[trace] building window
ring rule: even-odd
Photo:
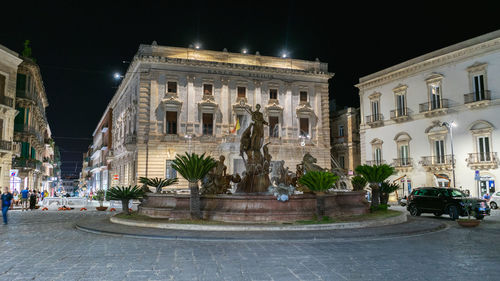
[[[275,138],[279,137],[279,118],[276,116],[270,116],[269,119],[269,137],[275,137]]]
[[[476,101],[480,101],[485,99],[484,77],[482,74],[481,74],[479,75],[474,75],[473,78],[474,99]]]
[[[370,121],[373,122],[378,121],[380,120],[379,113],[379,101],[377,100],[372,100],[371,103],[372,116]]]
[[[309,118],[300,118],[300,136],[304,136],[305,137],[309,136]]]
[[[372,146],[372,157],[373,161],[372,165],[379,165],[383,164],[382,148],[383,142],[383,141],[377,138],[370,142]]]
[[[214,93],[212,92],[213,86],[210,84],[203,84],[203,94],[206,95],[211,95]]]
[[[405,93],[400,93],[396,94],[396,112],[398,117],[401,116],[405,116],[407,115],[406,104],[406,97]]]
[[[269,99],[273,100],[277,100],[278,98],[278,90],[276,89],[270,89],[269,92]]]
[[[444,164],[445,162],[445,157],[444,140],[442,139],[438,140],[434,140],[434,157],[435,163],[440,164]]]
[[[409,143],[411,139],[411,138],[406,132],[402,132],[398,134],[397,134],[395,138],[393,139],[396,141],[397,147],[397,156],[398,158],[394,160],[397,168],[398,167],[403,166],[407,166],[411,165],[411,161],[409,151]]]
[[[339,135],[337,136],[342,137],[344,136],[344,127],[345,126],[341,125],[339,127]]]
[[[345,157],[343,156],[339,156],[339,164],[342,169],[345,169]]]
[[[476,142],[477,142],[477,146],[478,160],[481,162],[490,162],[491,160],[490,147],[490,140],[488,136],[478,136]]]
[[[213,135],[213,114],[209,113],[203,113],[202,119],[203,125],[203,135]]]
[[[305,91],[300,91],[300,102],[307,102],[308,98],[308,93]]]
[[[245,98],[246,96],[246,87],[237,87],[237,97],[240,98]]]
[[[470,89],[470,94],[465,94],[465,99],[466,103],[471,102],[486,100],[490,99],[487,83],[487,71],[486,73],[487,63],[477,63],[467,68],[469,73]]]
[[[166,134],[177,134],[177,112],[173,111],[167,111],[166,114]]]
[[[167,92],[170,93],[177,93],[177,82],[167,82]]]
[[[171,160],[167,160],[166,163],[166,174],[165,178],[168,179],[172,179],[177,178],[177,171],[172,167],[173,161]]]
[[[0,97],[5,96],[5,86],[6,80],[5,76],[1,75],[0,76]]]
[[[429,94],[430,104],[430,109],[432,110],[441,108],[441,98],[442,100],[441,93],[441,89],[439,84],[430,84],[429,86],[429,90],[430,96]]]

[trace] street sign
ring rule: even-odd
[[[10,176],[13,177],[17,177],[18,175],[19,170],[17,169],[10,169]]]
[[[477,170],[476,169],[474,179],[478,181],[481,180],[480,176],[480,172],[481,171]]]
[[[120,175],[117,174],[113,175],[113,180],[119,180],[119,176]]]

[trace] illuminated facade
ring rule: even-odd
[[[281,160],[293,171],[305,152],[309,152],[318,159],[318,165],[330,168],[330,140],[328,102],[328,80],[334,75],[328,72],[326,63],[254,55],[159,46],[154,41],[152,45],[141,45],[108,108],[112,108],[113,137],[112,184],[136,184],[141,176],[166,178],[176,176],[170,164],[176,155],[187,152],[206,153],[215,157],[224,154],[229,173],[243,173],[244,165],[239,150],[239,137],[250,122],[247,109],[255,110],[257,104],[261,104],[261,109],[269,125],[265,129],[265,142],[270,142],[269,149],[274,161]],[[179,188],[188,186],[180,176]],[[235,131],[237,122],[241,129]]]
[[[497,153],[500,137],[498,112],[500,108],[500,80],[496,78],[500,75],[500,31],[496,31],[416,58],[362,78],[357,86],[359,90],[361,111],[361,162],[369,164],[391,163],[396,169],[398,174],[391,178],[401,184],[398,196],[407,195],[411,187],[430,186],[455,186],[469,191],[475,196],[494,191],[495,185],[500,178],[499,162]],[[446,127],[454,121],[457,127]]]

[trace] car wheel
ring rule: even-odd
[[[410,205],[409,210],[411,216],[420,216],[421,213],[415,205]]]
[[[450,206],[448,209],[448,213],[451,219],[451,220],[455,220],[459,218],[459,211],[457,207],[458,206]]]
[[[444,213],[438,212],[434,212],[434,214],[433,212],[434,216],[439,217]]]
[[[497,209],[498,207],[497,203],[493,202],[492,203],[491,201],[490,206],[492,209]]]
[[[477,220],[481,220],[484,219],[484,215],[477,215],[476,218]]]

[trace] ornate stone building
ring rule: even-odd
[[[352,176],[355,168],[360,164],[359,124],[360,120],[359,115],[359,108],[354,108],[350,107],[342,110],[335,111],[331,117],[331,136],[332,156],[334,160],[347,176]]]
[[[413,187],[430,186],[448,186],[466,189],[476,196],[494,192],[500,176],[499,163],[497,152],[500,138],[498,112],[500,108],[500,80],[496,78],[500,75],[500,31],[495,31],[421,56],[367,76],[360,78],[359,89],[361,113],[361,163],[376,164],[386,163],[393,165],[398,173],[391,179],[400,183],[399,196],[407,195]]]
[[[93,134],[93,142],[91,146],[90,158],[88,159],[88,163],[91,179],[91,190],[95,191],[100,190],[107,190],[110,183],[109,165],[112,158],[112,130],[113,126],[112,119],[112,109],[108,107],[95,130]]]
[[[16,82],[18,66],[23,61],[18,56],[18,54],[1,45],[0,46],[0,187],[9,186],[10,176],[10,171],[12,164],[12,146],[14,126],[14,119],[16,115],[15,103],[16,91]]]
[[[244,54],[159,46],[154,41],[152,45],[141,45],[108,108],[112,108],[113,144],[112,174],[116,184],[136,184],[141,176],[166,178],[176,176],[170,164],[176,155],[187,152],[206,153],[214,157],[225,156],[228,173],[243,173],[244,165],[239,150],[239,137],[250,122],[247,109],[255,110],[258,104],[269,126],[265,127],[265,143],[270,142],[269,149],[274,161],[285,160],[285,165],[294,171],[306,151],[318,159],[318,165],[330,168],[330,143],[328,91],[328,81],[334,74],[328,73],[327,64],[317,61],[309,61]],[[188,186],[181,176],[179,187]]]
[[[18,176],[11,179],[11,187],[19,190],[25,187],[32,189],[41,190],[43,178],[42,163],[46,147],[51,141],[45,109],[48,105],[48,101],[42,79],[39,67],[32,59],[22,57],[23,62],[19,65],[16,84],[16,94],[15,105],[18,112],[14,120],[14,142],[13,151],[15,156],[12,160],[12,168],[19,170]]]

